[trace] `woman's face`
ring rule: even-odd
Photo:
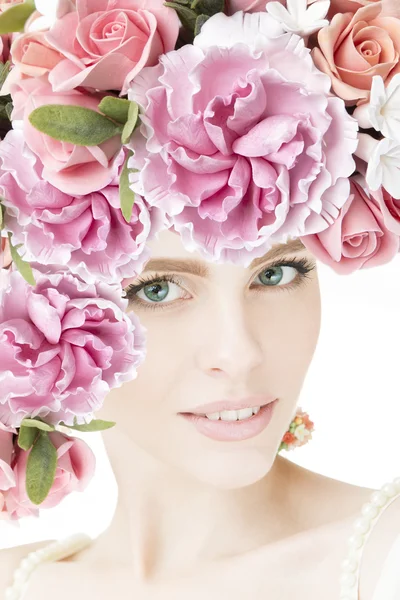
[[[271,259],[278,246],[246,268],[227,263],[217,264],[203,260],[200,255],[184,249],[179,235],[165,229],[149,244],[152,255],[141,275],[126,288],[125,292],[130,299],[129,311],[134,310],[147,330],[147,354],[144,363],[139,367],[137,378],[110,393],[102,410],[117,426],[137,445],[157,460],[184,471],[197,479],[222,488],[236,488],[254,483],[267,474],[273,463],[281,440],[295,412],[298,397],[318,340],[320,325],[320,299],[318,279],[314,257],[297,241],[292,241],[298,249],[285,243],[280,254]],[[270,423],[262,432],[249,439],[238,441],[222,441],[211,439],[200,432],[179,413],[189,412],[198,405],[226,399],[234,401],[251,396],[271,396],[278,399]],[[297,259],[303,262],[297,268],[283,264]],[[299,269],[304,265],[311,271],[304,275]]]

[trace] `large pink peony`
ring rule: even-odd
[[[50,440],[57,450],[57,464],[54,482],[47,497],[40,505],[40,509],[55,507],[68,495],[75,491],[84,492],[94,475],[96,463],[95,455],[89,446],[81,439],[64,435],[57,431],[48,433]],[[16,446],[16,450],[12,470],[15,481],[15,485],[10,488],[4,495],[4,509],[10,519],[15,520],[29,516],[39,516],[38,505],[32,503],[26,492],[26,472],[27,462],[31,450],[25,451]]]
[[[50,80],[54,90],[63,91],[83,86],[100,90],[121,90],[125,94],[129,84],[144,66],[157,64],[159,55],[174,49],[178,36],[180,23],[176,11],[165,6],[161,0],[76,0],[76,11],[70,12],[55,22],[46,37],[49,43],[66,57],[51,71]]]
[[[7,229],[13,233],[14,245],[22,243],[26,251],[25,260],[50,265],[63,264],[89,284],[100,280],[106,283],[118,282],[127,277],[132,277],[139,273],[149,256],[148,242],[163,225],[163,215],[159,208],[149,206],[138,194],[135,198],[130,223],[126,222],[121,212],[119,192],[119,174],[104,189],[82,196],[76,196],[64,193],[42,179],[43,166],[25,144],[22,130],[11,130],[0,144],[0,190],[7,213]],[[126,153],[121,151],[119,173]]]
[[[317,234],[301,238],[304,245],[318,259],[328,265],[339,274],[349,274],[361,268],[369,268],[388,263],[396,256],[400,249],[399,235],[387,227],[380,207],[378,203],[368,190],[364,179],[359,175],[351,179],[351,193],[346,203],[341,209],[338,219],[329,229]]]
[[[110,183],[117,174],[118,166],[115,159],[120,155],[121,145],[121,135],[116,135],[97,146],[80,146],[56,140],[41,132],[31,125],[29,118],[30,113],[36,108],[50,104],[72,105],[97,110],[99,103],[104,95],[86,94],[75,90],[57,94],[52,91],[46,75],[35,78],[31,77],[15,80],[11,79],[11,83],[6,82],[7,92],[11,93],[14,108],[11,116],[13,120],[23,120],[23,129],[25,141],[29,147],[39,158],[43,164],[42,178],[49,182],[63,192],[76,195],[84,195],[103,188]]]
[[[29,285],[17,270],[3,271],[9,276],[0,291],[0,420],[5,426],[19,427],[23,418],[39,416],[54,424],[64,421],[68,425],[73,424],[75,415],[81,424],[100,408],[105,397],[109,390],[135,378],[145,355],[145,332],[134,312],[127,313],[128,300],[122,297],[123,291],[120,285],[88,284],[73,275],[66,269],[55,272],[37,263],[32,263],[36,286]]]
[[[254,256],[263,254],[273,243],[324,230],[335,220],[349,193],[348,178],[354,169],[353,153],[357,145],[357,123],[346,111],[343,101],[330,95],[330,79],[314,67],[309,51],[300,37],[289,34],[269,36],[271,21],[265,13],[245,14],[240,12],[231,17],[219,14],[208,20],[193,46],[188,45],[161,58],[159,66],[146,69],[137,77],[129,93],[130,99],[138,102],[144,110],[143,123],[131,139],[135,154],[129,164],[140,172],[131,176],[132,188],[143,195],[150,204],[164,208],[187,248],[200,250],[207,258],[250,262]]]

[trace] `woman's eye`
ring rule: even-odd
[[[273,267],[269,267],[265,269],[257,275],[256,279],[258,278],[262,285],[271,286],[275,286],[290,283],[294,280],[298,273],[298,271],[296,268],[289,266],[275,266]]]
[[[180,293],[181,288],[175,283],[168,281],[156,281],[143,286],[140,290],[136,292],[136,296],[144,302],[149,302],[162,303],[167,297],[168,302],[181,298]]]

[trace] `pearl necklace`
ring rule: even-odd
[[[365,545],[371,534],[374,526],[385,509],[389,507],[400,495],[400,476],[392,482],[384,484],[380,490],[373,492],[369,503],[364,504],[361,510],[361,515],[353,524],[353,533],[348,540],[348,555],[342,563],[342,568],[340,600],[359,600],[358,595],[362,553]],[[54,542],[43,548],[30,553],[21,562],[19,568],[15,571],[13,584],[6,589],[4,600],[21,600],[31,574],[38,564],[47,561],[60,560],[84,548],[93,542],[92,538],[84,533],[76,533],[62,540]]]
[[[342,563],[342,574],[340,580],[341,589],[340,596],[340,600],[359,600],[359,580],[360,576],[362,555],[365,545],[371,534],[373,529],[382,513],[400,496],[400,476],[391,482],[383,485],[381,489],[372,493],[370,502],[364,504],[361,510],[362,516],[356,519],[353,525],[353,533],[348,540],[348,555]]]
[[[21,600],[26,589],[29,577],[38,564],[48,561],[60,560],[82,549],[92,543],[93,539],[85,533],[76,533],[66,538],[56,541],[38,550],[29,553],[21,562],[20,566],[14,573],[14,579],[12,584],[6,589],[5,593],[4,600]]]

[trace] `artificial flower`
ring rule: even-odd
[[[382,185],[390,195],[396,199],[400,199],[400,188],[399,184],[400,176],[400,140],[392,140],[388,138],[384,138],[381,140],[376,140],[369,135],[364,133],[359,133],[359,143],[356,152],[357,156],[367,163],[366,180],[368,187],[373,191],[378,190]]]
[[[363,104],[357,107],[353,114],[362,128],[368,128],[372,127],[379,131],[386,137],[400,142],[400,73],[398,73],[390,82],[386,88],[382,77],[374,75],[371,89],[371,93],[369,103]]]
[[[281,241],[288,235],[297,236],[323,230],[332,222],[347,199],[349,191],[348,177],[354,170],[353,153],[357,144],[357,122],[347,114],[343,101],[329,95],[330,80],[314,67],[308,50],[299,36],[287,34],[268,39],[260,30],[263,14],[236,13],[232,18],[220,14],[208,20],[194,43],[161,58],[159,66],[145,69],[129,91],[129,98],[138,102],[143,109],[142,126],[132,135],[131,144],[135,152],[128,165],[140,171],[131,175],[131,187],[152,205],[163,207],[187,248],[196,249],[212,260],[231,260],[249,264],[254,256],[264,253],[274,241]],[[257,50],[240,41],[240,24],[243,38],[256,40]],[[218,37],[221,43],[218,47],[212,42]],[[261,50],[264,37],[267,51]],[[225,39],[229,40],[229,47],[222,46]]]
[[[145,356],[145,332],[134,312],[127,313],[128,301],[122,297],[122,288],[118,285],[107,285],[103,283],[88,284],[72,274],[65,266],[56,272],[34,262],[32,268],[36,286],[29,285],[17,270],[7,271],[7,279],[0,290],[0,352],[2,363],[0,374],[0,422],[9,427],[19,427],[25,417],[40,417],[55,425],[62,421],[67,425],[73,425],[75,416],[80,424],[99,410],[109,390],[135,378],[138,368]]]
[[[306,0],[286,0],[286,8],[279,2],[271,2],[266,5],[266,9],[269,14],[280,23],[285,31],[297,34],[304,37],[309,36],[330,23],[325,18],[328,12],[330,4],[330,0],[318,0],[309,5]]]

